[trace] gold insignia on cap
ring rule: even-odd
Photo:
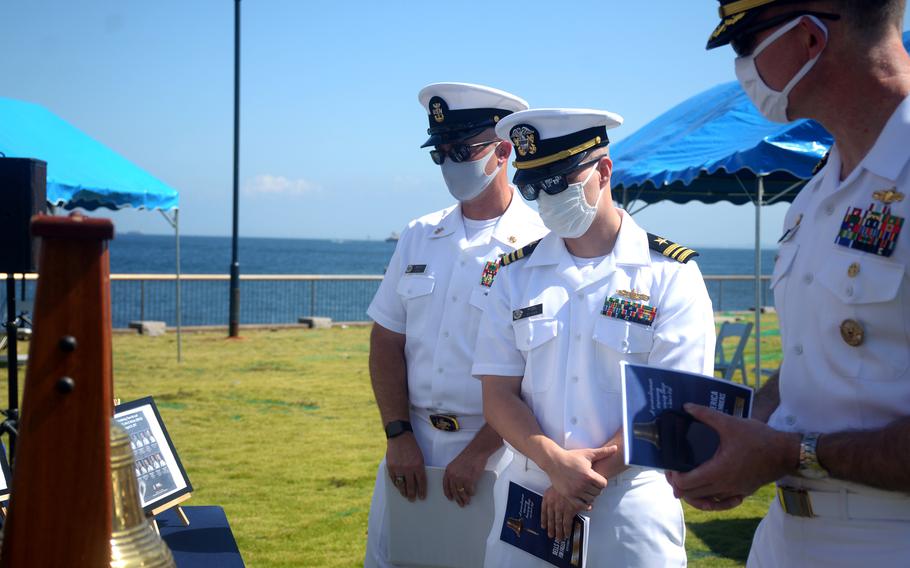
[[[443,111],[441,102],[434,102],[432,105],[432,112],[434,119],[437,123],[441,123],[445,121],[445,116]]]
[[[519,156],[523,157],[536,154],[537,150],[537,139],[538,133],[531,127],[523,125],[519,125],[512,129],[510,136],[512,142]]]
[[[636,301],[648,301],[650,298],[650,296],[633,290],[632,291],[624,290],[619,290],[615,293],[621,297]]]
[[[860,323],[851,319],[843,321],[840,327],[841,336],[845,343],[853,347],[857,347],[863,344],[864,340],[864,329]]]
[[[896,191],[896,187],[888,190],[877,191],[873,193],[873,199],[881,202],[885,204],[890,204],[896,202],[900,202],[904,200],[905,196],[903,193]]]
[[[726,19],[722,24],[717,27],[712,35],[711,39],[715,39],[728,28],[741,20],[747,15],[743,12]]]

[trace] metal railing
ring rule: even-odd
[[[383,276],[345,275],[241,275],[240,323],[245,324],[296,324],[299,317],[310,316],[330,317],[335,321],[355,322],[369,320],[366,311],[381,281]],[[176,276],[171,274],[113,274],[111,278],[112,316],[114,328],[126,328],[133,320],[150,320],[165,321],[169,327],[176,325]],[[226,326],[228,321],[229,276],[214,274],[181,275],[181,313],[183,326]],[[705,280],[715,311],[749,310],[754,307],[754,277],[746,275],[705,275]],[[24,298],[33,299],[36,275],[28,274],[25,281]],[[762,277],[762,304],[768,306],[773,297],[768,289],[770,278]],[[5,301],[5,291],[0,289],[0,300]],[[24,288],[17,286],[17,295]]]

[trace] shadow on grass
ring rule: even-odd
[[[754,533],[761,520],[760,516],[755,518],[719,519],[702,522],[693,522],[687,523],[687,528],[699,538],[711,552],[712,556],[728,558],[742,563],[746,562]]]

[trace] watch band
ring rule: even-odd
[[[385,432],[388,440],[399,436],[407,432],[413,432],[413,431],[410,421],[398,420],[396,421],[391,421],[385,425]]]
[[[817,454],[817,445],[821,434],[816,432],[804,434],[800,443],[800,458],[798,471],[801,476],[810,479],[826,479],[829,475],[828,471],[820,464]]]

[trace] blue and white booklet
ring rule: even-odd
[[[624,363],[622,367],[623,418],[625,463],[642,467],[686,472],[711,459],[718,448],[719,439],[715,430],[699,421],[683,410],[683,404],[692,403],[708,407],[735,417],[747,418],[751,415],[753,391],[750,387],[713,377],[661,368]]]
[[[563,568],[582,568],[586,565],[588,525],[589,519],[580,515],[575,515],[570,536],[562,540],[548,537],[546,531],[541,528],[541,517],[542,495],[510,481],[506,511],[502,523],[500,539],[529,553],[555,566]]]

